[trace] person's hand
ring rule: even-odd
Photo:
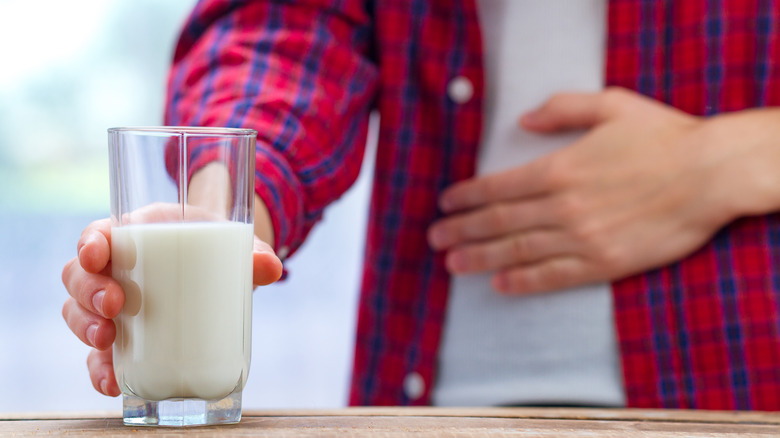
[[[120,392],[113,370],[112,345],[116,335],[116,328],[112,319],[118,315],[124,303],[125,295],[118,282],[111,277],[111,224],[109,219],[102,219],[94,222],[85,228],[80,237],[77,248],[78,255],[65,264],[62,274],[62,280],[70,296],[63,305],[62,314],[68,326],[78,338],[93,349],[88,355],[87,363],[92,383],[96,390],[106,395],[117,396]],[[255,237],[253,252],[253,281],[255,285],[267,285],[279,279],[282,272],[282,264],[268,244]],[[143,211],[142,214],[160,218],[177,216],[180,210],[177,205],[157,204]]]
[[[539,109],[523,116],[519,122],[524,129],[544,134],[573,129],[590,130],[576,142],[549,155],[515,169],[454,184],[438,199],[445,217],[429,228],[428,241],[435,250],[446,250],[446,268],[453,274],[493,271],[492,286],[499,291],[519,293],[554,290],[597,281],[614,280],[675,261],[696,250],[721,227],[741,213],[761,208],[738,204],[750,198],[741,188],[762,164],[767,154],[750,156],[751,152],[747,125],[731,120],[697,118],[624,89],[611,89],[598,93],[556,94]],[[753,181],[768,187],[767,175],[777,175],[763,168],[764,181]]]

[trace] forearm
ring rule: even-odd
[[[254,223],[255,235],[262,240],[267,243],[273,248],[274,246],[274,232],[270,213],[267,207],[261,198],[256,193],[254,202],[255,206],[255,212]]]
[[[702,124],[700,146],[703,158],[700,169],[707,175],[710,182],[709,195],[724,215],[724,220],[729,221],[746,216],[765,214],[780,211],[780,109],[772,108],[761,108],[725,114],[714,117]]]
[[[198,206],[214,212],[228,212],[232,203],[232,196],[228,170],[223,164],[213,162],[208,164],[193,174],[189,184],[188,199],[189,204]],[[272,223],[269,211],[265,204],[259,196],[254,194],[254,228],[256,236],[273,247],[274,243],[274,236]]]

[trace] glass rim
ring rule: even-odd
[[[127,127],[114,127],[107,129],[108,133],[135,133],[142,134],[146,133],[155,134],[188,135],[226,136],[257,136],[257,131],[252,129],[244,128],[210,127],[200,126],[131,126]]]

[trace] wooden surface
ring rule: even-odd
[[[559,437],[780,437],[780,413],[604,409],[509,408],[351,408],[334,410],[245,411],[241,424],[224,426],[184,428],[129,427],[123,425],[118,412],[89,413],[50,413],[0,414],[0,436],[38,436],[127,437],[155,436],[174,437],[192,436],[197,437],[213,436],[228,437],[255,436],[284,437],[358,436],[381,437],[425,436],[438,437],[485,436]]]

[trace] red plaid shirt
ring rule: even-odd
[[[436,372],[437,355],[446,308],[449,279],[441,256],[427,247],[425,229],[440,215],[435,202],[444,187],[473,175],[481,125],[483,82],[480,32],[473,0],[294,1],[288,2],[211,0],[199,2],[183,31],[171,71],[166,122],[170,124],[246,127],[258,130],[256,190],[271,210],[277,250],[297,249],[326,206],[344,192],[356,178],[363,154],[369,110],[376,107],[382,115],[371,204],[351,395],[351,404],[428,404]],[[629,407],[777,410],[780,406],[780,216],[742,218],[723,229],[704,248],[676,263],[613,284],[616,323]],[[698,116],[780,103],[780,0],[610,0],[606,83],[632,89]],[[474,84],[474,96],[466,102],[456,103],[447,96],[447,83],[460,75]],[[404,391],[404,380],[414,372],[423,378],[423,396],[411,399]],[[202,163],[209,159],[207,150],[195,158]]]

